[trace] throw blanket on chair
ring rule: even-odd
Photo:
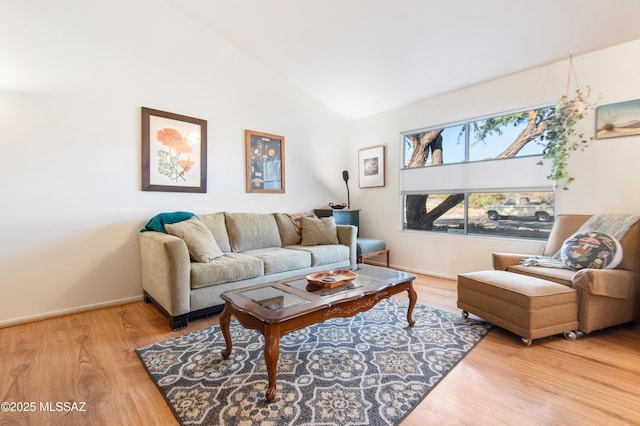
[[[595,231],[607,233],[619,241],[633,225],[640,220],[640,215],[614,214],[604,214],[600,215],[593,215],[580,227],[576,233],[583,233],[587,231]],[[534,256],[524,259],[519,263],[523,266],[534,266],[570,269],[564,262],[562,262],[560,256],[561,250],[560,250],[552,256]]]
[[[610,214],[605,214],[601,215],[595,215],[590,218],[579,228],[578,232],[582,232],[590,230],[607,233],[618,240],[620,240],[633,225],[640,219],[640,215]]]
[[[535,266],[555,268],[564,269],[571,269],[561,261],[560,258],[559,252],[552,257],[546,256],[532,256],[521,260],[519,265],[526,266]]]
[[[178,211],[176,212],[160,213],[151,218],[144,228],[141,229],[140,232],[153,231],[164,233],[166,234],[166,230],[164,228],[164,224],[171,224],[183,221],[189,219],[195,215],[194,213]]]

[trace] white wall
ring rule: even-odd
[[[491,268],[491,251],[537,253],[542,247],[542,243],[533,241],[404,231],[400,231],[402,213],[399,194],[400,132],[445,124],[495,113],[500,113],[556,101],[567,89],[568,60],[498,79],[462,90],[421,101],[411,105],[352,122],[350,126],[350,167],[355,173],[357,169],[357,152],[360,148],[382,144],[387,145],[387,184],[384,188],[358,189],[352,191],[352,208],[362,208],[360,220],[362,235],[383,238],[391,250],[391,262],[397,267],[449,277],[465,272]],[[576,179],[568,191],[556,192],[556,213],[640,213],[640,194],[637,189],[637,183],[640,179],[640,135],[620,138],[595,140],[587,150],[573,154],[568,171]],[[602,105],[640,98],[640,40],[612,48],[573,58],[579,86],[590,86],[592,91],[591,101],[601,96],[597,104]],[[594,134],[595,116],[585,117],[584,125],[589,133]]]
[[[400,213],[398,189],[399,133],[408,130],[553,101],[565,88],[567,63],[553,64],[349,123],[284,81],[165,2],[113,0],[109,2],[5,0],[0,11],[0,200],[0,325],[141,297],[137,232],[152,215],[164,211],[185,210],[200,213],[219,211],[298,211],[347,200],[340,171],[349,168],[352,208],[362,208],[362,234],[384,238],[392,250],[392,264],[412,270],[450,276],[466,271],[489,267],[489,252],[496,250],[536,250],[541,243],[498,239],[399,232]],[[208,194],[140,192],[140,107],[144,106],[208,120]],[[635,188],[638,177],[639,137],[596,141],[586,154],[577,154],[571,170],[577,179],[571,190],[557,194],[558,212],[640,211],[640,201]],[[640,41],[574,59],[580,83],[602,94],[601,104],[640,98]],[[245,128],[284,135],[286,139],[286,194],[246,194],[244,190],[244,151],[243,132]],[[387,186],[361,190],[357,188],[357,149],[378,144],[387,144]]]
[[[204,213],[219,211],[284,212],[311,209],[345,197],[341,171],[347,167],[348,122],[222,40],[164,2],[114,0],[107,2],[67,0],[52,2],[22,0],[2,2],[0,17],[0,191],[3,206],[0,210],[0,325],[87,307],[141,297],[137,231],[157,212],[183,210]],[[208,120],[208,194],[140,192],[140,108],[144,106]],[[286,194],[245,194],[244,171],[244,128],[285,135]]]

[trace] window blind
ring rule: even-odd
[[[546,178],[550,173],[550,162],[546,160],[543,166],[537,164],[542,156],[529,156],[512,158],[422,167],[418,168],[406,168],[400,170],[400,190],[403,195],[423,193],[491,192],[506,192],[525,189],[532,191],[553,191],[552,182]]]

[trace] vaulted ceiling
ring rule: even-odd
[[[199,21],[218,36],[230,42],[344,117],[354,119],[380,112],[425,98],[542,65],[640,38],[640,1],[634,0],[345,0],[168,0],[178,9]]]

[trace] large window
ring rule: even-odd
[[[497,235],[520,238],[547,238],[553,219],[554,194],[548,176],[550,168],[539,165],[545,146],[546,120],[552,111],[550,106],[444,126],[403,133],[403,166],[400,177],[404,214],[404,229],[410,229],[451,233]]]
[[[498,192],[445,194],[439,193],[404,195],[405,211],[404,229],[417,229],[441,233],[502,236],[516,238],[547,239],[554,220],[554,192]],[[410,212],[420,210],[411,203],[424,204],[426,214],[412,217]]]

